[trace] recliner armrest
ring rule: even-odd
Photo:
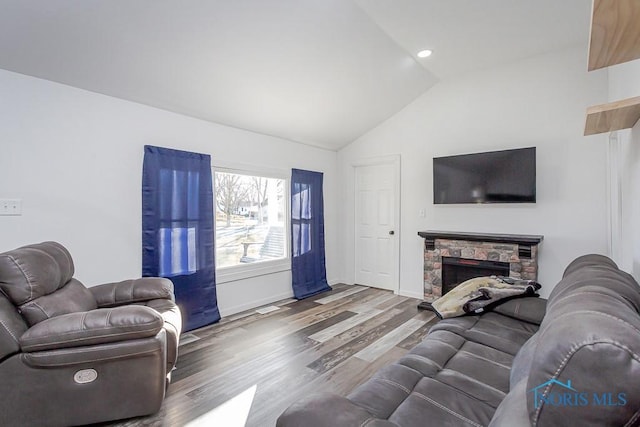
[[[517,298],[508,300],[496,306],[493,310],[495,312],[501,314],[530,323],[540,325],[546,313],[547,300],[542,298],[534,297],[525,297],[523,298]]]
[[[87,312],[78,312],[57,316],[43,321],[28,329],[20,338],[20,344],[23,352],[30,352],[93,345],[155,336],[162,329],[164,322],[162,317],[154,310],[148,307],[137,305],[92,310]]]
[[[174,292],[173,283],[168,279],[156,277],[147,277],[136,279],[123,281],[115,283],[109,283],[96,286],[89,288],[96,300],[98,307],[113,307],[126,304],[149,301],[155,299],[168,299],[174,302]]]

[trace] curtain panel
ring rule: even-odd
[[[142,194],[142,275],[146,277],[167,277],[174,283],[176,300],[182,311],[185,332],[220,320],[215,287],[214,231],[211,160],[209,155],[146,145],[144,151]]]
[[[292,270],[292,284],[295,298],[300,299],[306,298],[331,289],[327,282],[326,275],[323,199],[323,173],[317,172],[293,169],[291,184],[291,224]]]

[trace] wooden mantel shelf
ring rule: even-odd
[[[429,230],[417,232],[419,236],[425,239],[425,250],[435,250],[435,239],[459,240],[477,242],[513,244],[518,245],[518,253],[521,258],[531,258],[532,252],[532,247],[540,244],[544,237],[541,235],[522,235],[506,234],[484,233],[462,232],[440,231]]]
[[[619,130],[634,127],[635,123],[640,119],[640,97],[635,97],[627,99],[590,107],[587,110],[587,115],[584,136],[591,135]]]
[[[464,232],[441,231],[431,230],[421,231],[417,233],[421,238],[432,240],[438,239],[459,240],[482,242],[500,243],[511,244],[527,245],[531,246],[540,244],[545,236],[539,235],[527,235],[505,234],[486,233]]]
[[[588,70],[590,71],[640,58],[640,0],[594,0],[593,4],[589,50]]]

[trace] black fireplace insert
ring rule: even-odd
[[[506,262],[485,260],[480,260],[451,257],[442,257],[442,296],[459,284],[467,280],[477,277],[496,275],[497,276],[509,276],[510,270],[510,263]]]

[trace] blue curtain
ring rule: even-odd
[[[295,298],[302,299],[331,289],[327,283],[326,276],[323,200],[323,173],[293,169],[291,184],[291,229],[292,251],[292,284]]]
[[[212,178],[210,156],[206,155],[152,146],[144,146],[142,196],[142,243],[143,277],[167,277],[174,283],[176,300],[182,311],[185,332],[220,320],[215,287],[214,235]]]

